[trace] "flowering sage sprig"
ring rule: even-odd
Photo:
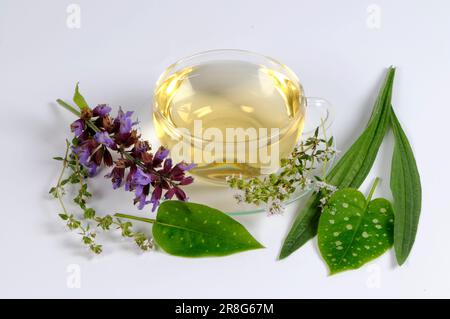
[[[97,105],[94,109],[89,108],[84,98],[79,92],[77,84],[73,101],[78,105],[80,112],[62,100],[56,100],[62,106],[80,117],[71,124],[71,131],[75,134],[72,150],[78,158],[80,164],[87,169],[89,177],[95,176],[99,167],[103,165],[114,168],[105,176],[111,179],[113,188],[117,189],[123,185],[126,191],[135,191],[134,203],[138,205],[138,209],[143,209],[145,205],[152,204],[152,211],[154,211],[160,202],[164,190],[164,199],[170,199],[174,196],[183,201],[188,198],[181,187],[192,183],[194,179],[190,176],[184,176],[186,172],[195,165],[182,162],[173,165],[172,160],[167,157],[170,151],[161,146],[153,155],[149,142],[142,139],[134,127],[138,122],[132,119],[133,112],[129,111],[125,112],[120,108],[115,118],[110,115],[111,107],[104,104]],[[117,159],[113,159],[112,153],[116,153]],[[152,192],[150,200],[146,199]]]
[[[334,146],[333,137],[327,139],[323,125],[315,130],[313,135],[300,143],[293,151],[288,158],[281,160],[281,167],[279,172],[271,174],[263,178],[258,177],[247,179],[240,177],[232,176],[227,178],[227,183],[231,187],[243,192],[234,196],[238,202],[244,202],[257,205],[266,204],[268,214],[276,214],[284,211],[283,202],[289,198],[297,189],[305,189],[313,187],[317,190],[320,190],[324,199],[334,191],[335,187],[324,182],[320,176],[312,176],[312,171],[321,165],[323,169],[323,175],[325,175],[327,163],[337,152]],[[322,129],[323,134],[319,134]]]
[[[141,250],[148,250],[153,248],[153,241],[144,234],[132,230],[132,223],[128,221],[124,222],[116,216],[107,215],[99,217],[94,209],[87,206],[86,202],[92,195],[88,190],[87,179],[97,175],[102,166],[112,167],[111,171],[105,176],[111,179],[113,188],[116,189],[124,185],[124,189],[135,193],[134,204],[138,204],[138,209],[142,209],[148,204],[152,204],[153,212],[159,204],[164,192],[164,199],[170,199],[174,196],[181,201],[188,199],[181,187],[193,183],[193,178],[184,174],[194,166],[181,162],[172,166],[172,161],[168,156],[169,151],[161,146],[153,155],[149,142],[142,139],[134,127],[138,122],[132,119],[133,112],[125,112],[120,108],[116,117],[110,116],[111,108],[107,105],[101,104],[91,109],[80,92],[77,83],[73,100],[78,109],[59,99],[57,103],[78,117],[70,126],[74,136],[71,142],[66,141],[65,157],[55,157],[54,159],[62,162],[62,168],[56,185],[50,189],[50,193],[59,201],[62,211],[59,215],[66,223],[67,227],[71,230],[77,230],[82,237],[82,242],[93,252],[98,254],[102,252],[102,246],[96,242],[97,230],[107,231],[114,228],[119,229],[123,237],[132,238]],[[67,210],[63,199],[66,184],[78,185],[78,189],[73,200],[83,212],[82,217],[78,218]],[[66,176],[66,170],[70,170],[70,175]],[[151,191],[151,199],[147,199]]]

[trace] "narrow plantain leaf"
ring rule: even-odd
[[[79,91],[79,83],[76,84],[75,92],[73,98],[74,103],[78,106],[80,110],[86,109],[89,108],[89,107],[86,101]]]
[[[370,119],[366,128],[360,136],[333,168],[326,179],[329,183],[341,188],[349,187],[358,188],[367,176],[375,160],[378,151],[387,130],[390,116],[392,89],[395,72],[395,68],[389,67],[385,80],[380,90]],[[281,250],[279,258],[283,259],[291,254],[316,235],[319,217],[320,216],[319,195],[313,194],[302,209],[298,214],[286,238]]]
[[[395,73],[395,69],[391,67],[388,71],[383,85],[379,93],[369,122],[365,130],[329,173],[326,179],[329,183],[340,188],[350,187],[357,188],[364,182],[374,162],[380,146],[386,133],[390,119],[392,90]]]
[[[376,199],[369,202],[362,193],[355,189],[348,188],[337,191],[329,200],[321,215],[318,228],[318,236],[319,248],[322,256],[325,260],[330,270],[330,275],[347,270],[358,268],[381,255],[392,246],[393,240],[394,215],[391,204],[388,200],[381,198]]]
[[[253,249],[264,248],[242,225],[224,213],[216,209],[201,204],[170,200],[163,202],[159,207],[157,215],[156,222],[153,227],[153,236],[155,241],[163,250],[172,255],[188,257],[222,256]]]
[[[411,147],[407,138],[393,110],[391,113],[391,121],[395,139],[395,145],[392,159],[390,185],[394,200],[395,223],[394,240],[394,247],[398,264],[401,265],[405,262],[411,250],[414,243],[420,215],[421,205],[421,185],[419,173]]]

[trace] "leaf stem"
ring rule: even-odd
[[[113,215],[118,218],[123,218],[140,221],[143,222],[151,223],[153,224],[157,222],[155,219],[146,218],[132,215],[117,213]]]
[[[64,203],[62,199],[62,195],[60,190],[62,185],[61,184],[65,171],[67,167],[68,159],[68,154],[70,146],[70,144],[66,139],[66,149],[65,154],[63,160],[63,165],[59,176],[57,182],[55,189],[56,193],[56,196],[65,214],[68,214]]]
[[[322,164],[322,175],[323,173],[322,179],[326,181],[326,176],[328,160],[326,156]],[[325,124],[323,118],[321,118],[321,124],[323,132],[323,136],[326,143],[326,149],[327,151],[329,146],[328,146],[326,129]]]
[[[380,179],[381,178],[377,177],[374,182],[372,186],[368,196],[367,198],[367,202],[371,201],[373,195],[378,184],[380,180]]]

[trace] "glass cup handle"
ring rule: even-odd
[[[306,97],[306,116],[305,125],[304,129],[303,134],[308,135],[313,134],[315,129],[320,126],[322,126],[322,124],[326,131],[330,128],[334,120],[334,116],[333,109],[331,103],[326,100],[321,98],[311,97]]]

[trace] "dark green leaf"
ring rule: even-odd
[[[100,218],[99,218],[98,222],[98,226],[99,226],[104,230],[109,230],[110,226],[112,225],[113,221],[112,217],[109,215],[104,216],[106,217]]]
[[[405,262],[411,250],[414,243],[418,225],[421,208],[421,197],[422,199],[420,177],[414,156],[409,142],[393,110],[391,113],[391,119],[395,140],[395,146],[392,160],[390,181],[392,194],[394,199],[395,225],[394,234],[394,247],[398,264],[401,265]]]
[[[153,235],[156,242],[163,250],[170,254],[180,256],[190,257],[223,256],[243,251],[254,249],[263,248],[242,225],[224,213],[216,209],[200,204],[172,200],[163,202],[159,207],[156,222],[153,227]]]
[[[332,195],[321,215],[318,228],[318,240],[320,252],[327,263],[330,270],[330,274],[334,274],[345,270],[356,269],[381,255],[392,246],[393,238],[394,215],[391,203],[385,199],[380,198],[367,202],[363,194],[357,190],[348,188],[338,191]]]
[[[90,245],[90,247],[91,251],[95,253],[96,254],[100,254],[102,251],[102,245]]]
[[[332,169],[326,179],[329,183],[341,188],[349,187],[358,188],[367,176],[375,160],[378,151],[386,132],[390,118],[392,88],[395,73],[395,69],[392,66],[388,71],[383,85],[379,93],[370,119],[366,128],[360,136]],[[284,242],[279,258],[281,259],[288,256],[317,234],[317,225],[320,213],[319,200],[318,195],[313,195],[312,197],[298,214]]]
[[[94,209],[92,208],[88,208],[84,210],[84,218],[87,219],[93,219],[95,217],[96,213]]]
[[[80,110],[86,109],[89,108],[89,107],[83,96],[80,94],[79,89],[79,85],[77,82],[76,86],[75,91],[73,98],[74,103],[78,106]]]
[[[58,161],[62,161],[65,160],[61,157],[53,157],[53,159]]]

